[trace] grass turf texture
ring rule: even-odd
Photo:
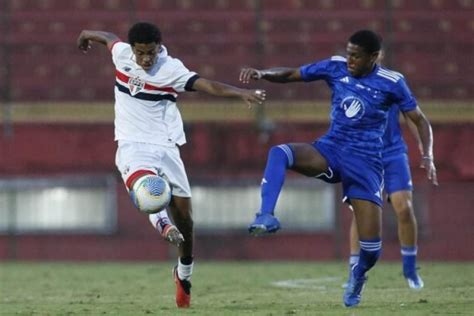
[[[193,292],[192,307],[187,310],[178,310],[174,303],[174,285],[171,275],[172,262],[144,263],[0,263],[0,315],[267,315],[471,315],[474,308],[474,263],[453,263],[421,262],[421,274],[425,282],[425,289],[418,292],[409,289],[401,275],[401,264],[380,262],[369,274],[369,280],[359,307],[349,309],[342,306],[342,284],[347,276],[345,263],[309,262],[300,263],[278,262],[201,262],[197,261],[193,278]],[[280,287],[274,284],[280,281]]]

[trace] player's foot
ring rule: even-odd
[[[177,228],[177,227],[171,224],[167,224],[163,229],[161,234],[164,239],[172,244],[178,246],[178,248],[183,241],[184,243],[184,238],[180,231]]]
[[[260,236],[271,233],[274,233],[280,229],[280,224],[277,218],[270,214],[264,213],[257,213],[254,222],[249,225],[248,229],[250,234],[256,236]]]
[[[404,276],[407,281],[409,288],[415,290],[420,290],[424,287],[424,283],[420,276],[418,275],[416,271],[413,271],[409,272],[404,272]]]
[[[176,284],[176,304],[178,308],[188,308],[190,307],[191,295],[191,282],[187,280],[183,280],[179,279],[177,270],[177,266],[176,265],[173,269],[173,274],[174,280]]]
[[[367,282],[367,277],[363,276],[364,277],[356,278],[354,275],[354,273],[352,269],[348,282],[343,298],[345,306],[348,307],[352,307],[356,306],[360,303],[361,299],[361,293],[365,285],[366,280]]]

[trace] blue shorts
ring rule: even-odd
[[[388,195],[398,191],[410,191],[413,189],[408,157],[406,153],[399,153],[395,155],[385,156],[382,158],[384,170],[384,182],[385,186],[384,188]]]
[[[317,141],[312,144],[327,161],[329,166],[328,172],[315,177],[326,182],[333,183],[342,182],[344,200],[357,199],[368,200],[382,207],[383,170],[382,159],[364,156],[349,154],[340,150],[335,146],[324,142]]]

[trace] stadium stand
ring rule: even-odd
[[[473,42],[474,24],[472,18],[472,2],[463,0],[453,1],[434,0],[428,1],[412,1],[400,0],[385,2],[369,0],[351,1],[320,0],[262,1],[260,8],[257,1],[208,0],[196,2],[184,0],[176,1],[149,0],[143,1],[100,1],[18,0],[11,2],[9,16],[9,34],[5,37],[12,48],[12,77],[15,81],[13,94],[17,101],[31,101],[40,99],[63,100],[78,98],[82,100],[109,100],[112,94],[105,91],[111,87],[109,60],[105,52],[89,52],[97,57],[86,62],[75,48],[75,39],[82,28],[110,30],[126,40],[126,32],[132,21],[149,20],[157,23],[162,30],[165,43],[171,54],[183,60],[187,66],[209,77],[235,83],[240,66],[251,65],[267,67],[278,65],[294,66],[344,52],[346,39],[354,29],[370,27],[385,35],[389,52],[388,65],[407,74],[416,94],[428,98],[473,98],[472,79],[459,75],[461,70],[472,72]],[[324,93],[307,93],[298,86],[283,90],[269,86],[269,92],[277,98],[290,98],[323,97]],[[47,80],[53,88],[48,92],[40,90],[34,83]],[[453,60],[441,66],[439,50],[452,56]],[[32,69],[23,64],[26,58],[34,58],[36,65]],[[64,77],[81,82],[76,86]]]

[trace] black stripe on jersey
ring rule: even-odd
[[[155,101],[168,100],[174,102],[177,100],[175,96],[168,94],[150,94],[141,92],[136,94],[132,96],[128,88],[125,87],[116,82],[115,85],[118,89],[118,90],[131,96],[138,99],[149,101]]]
[[[187,83],[186,81],[185,90],[187,91],[196,91],[193,87],[195,81],[200,78],[197,74],[188,79]]]

